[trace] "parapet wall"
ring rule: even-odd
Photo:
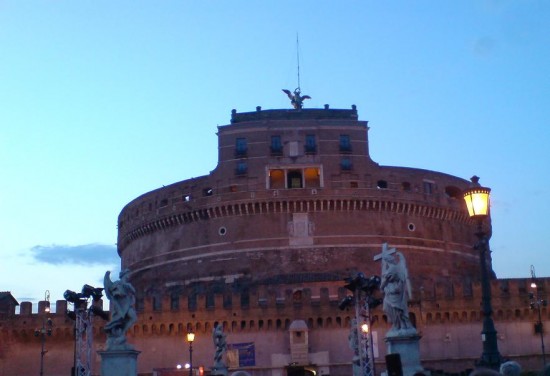
[[[234,294],[229,299],[221,294],[215,294],[213,298],[198,294],[195,304],[191,304],[188,297],[163,296],[160,301],[153,297],[146,298],[138,312],[139,321],[131,332],[131,336],[172,335],[185,332],[189,328],[199,331],[209,331],[220,321],[228,331],[286,330],[294,319],[304,319],[310,329],[348,327],[353,312],[338,310],[338,303],[350,292],[343,288],[343,282],[328,286],[280,291],[257,291],[246,295]],[[419,295],[409,302],[411,315],[418,326],[442,323],[457,323],[474,322],[482,320],[481,305],[481,284],[475,283],[468,287],[453,285],[451,289],[440,286],[424,286]],[[0,318],[0,328],[3,337],[18,340],[30,340],[36,328],[41,327],[44,317],[51,317],[54,324],[53,337],[71,339],[74,322],[66,316],[67,302],[59,299],[52,314],[45,313],[45,302],[39,302],[39,313],[31,313],[31,302],[22,302],[20,311]],[[495,322],[535,320],[537,313],[529,307],[530,279],[504,279],[491,281]],[[540,299],[548,299],[547,293],[550,287],[550,278],[538,279]],[[382,324],[388,321],[379,306],[374,311],[374,319]],[[94,321],[94,332],[101,335],[104,321],[96,317]],[[548,308],[542,307],[543,321],[550,319]]]

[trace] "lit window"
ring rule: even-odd
[[[269,173],[269,188],[272,189],[284,189],[285,187],[285,177],[284,170],[278,169],[274,170],[270,170]]]
[[[246,138],[237,138],[236,141],[236,147],[235,154],[238,156],[246,156],[247,154],[247,143]]]
[[[308,188],[319,188],[320,186],[320,172],[319,168],[306,168],[304,169],[304,173],[305,187]]]

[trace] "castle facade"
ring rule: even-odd
[[[177,375],[176,366],[189,360],[185,335],[190,329],[196,333],[192,364],[211,367],[214,350],[211,333],[215,325],[222,324],[229,344],[228,356],[231,369],[243,369],[256,376],[283,376],[305,371],[319,375],[350,375],[352,354],[347,340],[354,311],[340,310],[338,304],[348,294],[343,280],[355,272],[379,276],[381,265],[375,259],[386,242],[406,256],[412,290],[411,317],[422,337],[419,346],[424,367],[453,373],[472,367],[481,352],[481,298],[479,253],[475,248],[477,224],[469,218],[461,194],[469,185],[468,180],[438,172],[413,168],[381,166],[369,157],[368,122],[359,120],[357,109],[330,109],[328,105],[323,109],[265,110],[243,113],[233,110],[230,124],[218,127],[218,166],[207,175],[178,182],[139,196],[123,208],[118,219],[118,247],[122,268],[131,270],[131,281],[136,290],[139,321],[128,336],[141,353],[138,362],[142,374]],[[538,316],[529,306],[529,281],[525,279],[502,280],[492,279],[494,316],[502,356],[519,360],[526,370],[541,368],[540,338],[533,325]],[[11,375],[41,353],[32,332],[46,313],[31,314],[28,304],[22,303],[19,315],[10,310],[1,318],[0,375]],[[64,314],[66,302],[58,301],[51,344],[46,361],[61,374],[62,364],[71,363],[71,322]],[[381,308],[376,308],[372,316],[377,373],[384,369],[385,335],[390,326]],[[96,345],[104,343],[100,319],[95,319]],[[539,279],[538,293],[546,296],[549,279]],[[549,316],[545,306],[542,310],[543,322],[548,323]],[[490,223],[485,223],[487,233],[491,231]],[[486,261],[491,269],[490,252]]]

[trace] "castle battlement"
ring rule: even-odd
[[[190,329],[207,332],[220,322],[229,331],[286,330],[292,321],[299,319],[306,321],[310,329],[321,328],[346,328],[355,312],[338,310],[338,303],[350,292],[343,287],[343,281],[329,286],[321,284],[315,288],[276,289],[272,288],[245,294],[234,293],[230,297],[219,294],[209,296],[201,294],[192,299],[183,295],[176,300],[173,296],[147,297],[138,311],[138,322],[130,334],[136,336],[181,334]],[[449,289],[438,286],[415,290],[421,293],[408,303],[411,315],[418,324],[429,325],[445,322],[458,323],[481,321],[481,285],[474,282],[471,286],[454,285]],[[72,338],[73,321],[66,316],[67,304],[66,300],[57,300],[51,314],[45,312],[46,302],[40,300],[38,313],[31,313],[32,302],[22,302],[20,312],[2,316],[0,322],[3,334],[12,337],[31,339],[36,328],[40,327],[44,318],[52,318],[54,325],[53,337],[58,336],[59,340]],[[494,280],[491,283],[495,321],[536,320],[536,312],[529,308],[530,278]],[[550,278],[539,278],[539,296],[546,300],[550,287]],[[380,307],[373,310],[373,319],[381,325],[387,325],[387,320]],[[101,328],[106,322],[96,317],[94,323],[94,333],[103,337]],[[550,319],[549,311],[543,307],[542,312],[544,321]],[[426,294],[427,290],[435,291],[435,295]]]

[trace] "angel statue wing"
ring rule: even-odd
[[[406,260],[404,256],[401,252],[397,252],[397,254],[400,260],[399,264],[403,274],[405,281],[407,289],[407,295],[409,300],[412,300],[412,290],[410,281],[408,273],[408,269],[406,264]]]
[[[104,290],[107,297],[110,301],[112,299],[111,288],[112,290],[113,283],[110,277],[110,271],[106,271],[104,278]]]
[[[293,98],[293,94],[289,91],[291,90],[283,89],[282,90],[283,92],[287,94],[287,96],[291,99]]]

